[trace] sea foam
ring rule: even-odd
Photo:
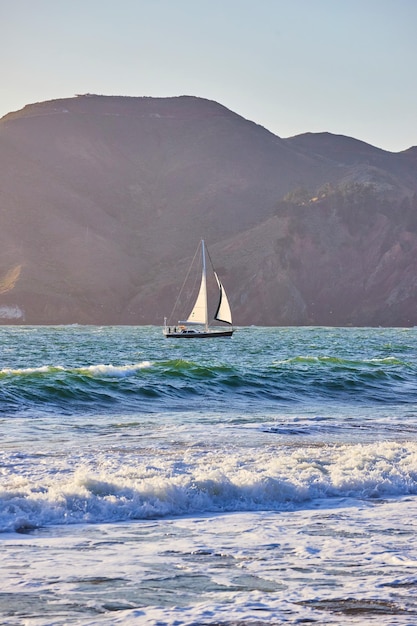
[[[347,498],[383,498],[417,493],[417,443],[382,442],[377,444],[314,447],[292,450],[281,446],[258,452],[253,449],[236,452],[228,449],[205,451],[187,449],[165,452],[148,450],[135,453],[119,450],[76,455],[62,458],[44,457],[40,463],[34,459],[22,459],[20,473],[16,475],[14,461],[3,452],[0,500],[0,530],[7,531],[50,524],[93,523],[212,512],[271,510],[286,510],[290,508],[309,507],[316,499]]]

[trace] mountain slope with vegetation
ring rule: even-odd
[[[86,95],[30,105],[0,119],[0,320],[4,323],[55,324],[67,323],[126,324],[160,323],[171,308],[182,281],[180,269],[186,268],[200,238],[204,238],[218,262],[218,269],[229,292],[237,324],[417,325],[416,263],[417,259],[417,148],[394,154],[347,137],[321,133],[282,139],[214,102],[187,96],[175,98],[129,98]]]

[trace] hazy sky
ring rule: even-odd
[[[387,150],[399,151],[417,144],[417,0],[0,0],[0,116],[34,102],[66,97],[89,92],[108,95],[156,96],[194,95],[214,100],[282,137],[308,132],[326,131],[351,136]]]

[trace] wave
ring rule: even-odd
[[[414,366],[397,358],[390,357],[364,360],[352,360],[328,357],[307,357],[297,356],[253,369],[243,363],[232,365],[194,362],[183,358],[157,361],[144,360],[138,363],[117,365],[97,364],[75,367],[46,365],[23,368],[5,368],[0,371],[0,404],[2,413],[33,410],[53,411],[58,409],[71,412],[84,411],[93,406],[105,410],[118,404],[125,411],[136,410],[148,403],[150,408],[161,410],[166,406],[175,407],[175,402],[186,399],[188,403],[204,400],[224,405],[225,398],[231,407],[233,402],[282,403],[320,401],[391,403],[417,402],[416,371]]]
[[[150,361],[145,361],[140,364],[117,366],[101,364],[75,368],[65,368],[61,366],[46,366],[19,368],[5,368],[0,371],[0,378],[14,376],[27,376],[49,374],[60,372],[87,374],[94,376],[121,377],[132,375],[139,370],[150,366]]]
[[[417,443],[383,443],[378,444],[307,447],[302,449],[274,448],[257,453],[254,449],[236,452],[225,449],[208,451],[184,450],[142,455],[114,451],[100,453],[93,463],[88,456],[56,457],[38,455],[36,459],[24,458],[15,454],[2,454],[3,480],[4,485],[0,492],[0,531],[25,531],[42,526],[81,523],[100,523],[218,512],[273,510],[280,511],[312,506],[316,500],[341,498],[372,499],[417,495]],[[34,463],[32,471],[22,471],[22,466]]]

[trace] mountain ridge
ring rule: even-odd
[[[201,237],[217,252],[237,324],[277,325],[296,324],[412,325],[417,324],[415,286],[417,202],[417,147],[393,154],[352,138],[326,133],[305,133],[285,140],[213,101],[189,96],[162,98],[87,95],[27,105],[21,111],[9,113],[0,120],[0,276],[10,288],[0,293],[0,322],[39,324],[71,323],[124,324],[160,323],[172,306],[180,281],[175,265],[185,266]],[[347,292],[356,306],[335,306],[346,299]],[[21,268],[15,281],[7,281],[16,266]],[[365,267],[369,283],[361,279]],[[315,285],[314,301],[310,285]]]

